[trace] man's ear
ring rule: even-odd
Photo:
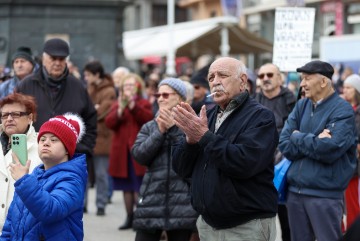
[[[248,81],[248,76],[246,74],[242,74],[240,75],[241,85],[241,90],[244,90],[246,88]]]
[[[329,81],[325,76],[321,76],[321,87],[324,88],[328,85],[328,81]]]
[[[247,83],[248,77],[247,75],[243,73],[243,74],[240,75],[240,78],[246,83]]]

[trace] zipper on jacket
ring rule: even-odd
[[[308,98],[305,102],[303,107],[302,110],[300,118],[300,124],[299,122],[298,127],[298,128],[300,132],[301,125],[301,121],[302,121],[306,106],[309,100]],[[297,178],[299,181],[300,177],[301,171],[303,163],[303,159],[300,163],[300,164],[297,176],[299,178]],[[314,107],[313,103],[311,107],[311,111],[310,118],[314,117],[313,116],[314,111]],[[301,188],[302,187],[298,186],[298,194],[302,193],[301,192]],[[312,130],[312,127],[311,128]]]
[[[170,177],[170,173],[171,157],[171,142],[169,139],[169,143],[167,148],[168,150],[167,170],[166,185],[166,192],[165,199],[166,203],[165,214],[165,229],[166,231],[169,226],[169,206],[169,193]]]
[[[202,209],[205,211],[206,210],[205,205],[205,200],[204,202],[205,198],[204,195],[205,191],[204,193],[205,180],[205,176],[208,164],[208,160],[206,160],[205,163],[203,170],[202,183],[202,201],[201,199]]]
[[[139,197],[138,204],[141,204],[142,203],[149,186],[152,181],[152,174],[153,176],[152,172],[149,172],[149,180],[146,184],[146,186],[142,194],[139,193],[140,196]]]

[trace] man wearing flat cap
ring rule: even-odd
[[[337,241],[342,236],[341,227],[344,206],[343,197],[344,192],[354,172],[356,164],[356,146],[357,142],[354,116],[354,112],[350,104],[335,93],[331,79],[334,71],[332,66],[328,63],[316,60],[308,63],[296,70],[301,73],[301,86],[305,94],[305,98],[299,100],[287,120],[280,136],[279,148],[285,157],[292,161],[287,174],[288,187],[287,202],[291,236],[291,241]]]
[[[63,114],[68,112],[75,113],[81,116],[85,123],[86,129],[86,133],[84,137],[77,145],[76,152],[84,153],[90,156],[95,145],[97,120],[96,111],[86,89],[79,80],[70,74],[66,63],[66,59],[70,53],[68,43],[63,40],[58,38],[54,38],[46,41],[43,48],[42,61],[42,68],[24,79],[17,88],[18,92],[34,96],[37,103],[38,113],[36,122],[34,124],[36,131],[39,131],[40,126],[52,117]]]
[[[37,65],[32,55],[32,51],[29,47],[21,46],[16,51],[12,56],[12,65],[14,72],[14,76],[6,81],[0,84],[0,100],[4,98],[10,94],[13,93],[14,89],[19,85],[20,81],[24,79],[24,78],[32,73],[36,69]]]

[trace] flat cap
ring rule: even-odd
[[[317,73],[327,77],[327,78],[331,79],[334,72],[334,70],[331,64],[319,60],[315,60],[310,62],[299,68],[296,69],[297,72],[305,73],[309,74],[313,74]]]
[[[43,51],[51,56],[58,57],[67,57],[69,54],[69,46],[67,42],[61,39],[57,38],[53,38],[45,42],[44,46]]]

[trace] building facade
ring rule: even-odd
[[[334,36],[335,37],[347,35],[356,35],[360,34],[360,2],[357,0],[244,0],[240,0],[241,14],[239,21],[240,25],[250,31],[257,34],[270,42],[274,42],[274,32],[275,12],[277,7],[308,7],[315,8],[316,12],[315,16],[314,33],[312,57],[317,58],[321,57],[320,52],[321,47],[320,39],[324,37]],[[179,6],[190,9],[190,15],[195,19],[207,18],[223,14],[222,5],[228,0],[179,0]],[[259,66],[265,62],[271,61],[273,54],[269,53],[255,57],[255,66]]]
[[[30,1],[10,0],[0,0],[0,64],[11,66],[11,56],[19,46],[27,46],[31,48],[35,56],[41,55],[45,39],[55,37],[59,37],[69,42],[70,46],[70,60],[81,69],[88,60],[96,59],[101,61],[104,65],[107,71],[111,71],[117,66],[121,60],[121,42],[123,27],[123,10],[131,1],[111,0],[34,0]]]

